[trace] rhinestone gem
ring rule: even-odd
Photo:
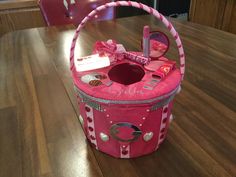
[[[104,133],[101,132],[100,135],[101,140],[105,142],[107,142],[109,140],[109,136]]]
[[[150,133],[145,133],[143,139],[145,140],[143,141],[147,141],[146,142],[151,140],[153,136],[153,132],[148,132]]]
[[[83,118],[80,114],[79,116],[79,120],[82,125],[84,124]]]

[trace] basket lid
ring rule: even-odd
[[[128,104],[151,103],[173,95],[177,90],[181,82],[181,74],[179,69],[175,68],[172,69],[165,78],[161,79],[154,76],[153,73],[147,70],[142,66],[129,60],[119,62],[115,65],[100,69],[78,73],[75,69],[73,72],[74,84],[80,93],[96,101],[107,103],[124,104]]]

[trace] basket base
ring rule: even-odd
[[[172,118],[171,111],[173,102],[171,101],[165,105],[161,107],[152,110],[153,105],[134,105],[130,106],[124,105],[100,105],[100,109],[93,108],[91,103],[87,103],[80,100],[80,110],[81,114],[79,118],[84,130],[84,132],[88,140],[90,145],[100,151],[117,158],[134,158],[149,154],[155,151],[160,147],[161,143],[165,140],[169,124]]]

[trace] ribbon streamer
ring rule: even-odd
[[[94,46],[93,54],[99,53],[98,54],[101,56],[108,56],[112,64],[122,60],[125,58],[138,63],[141,64],[145,65],[149,63],[150,61],[150,59],[143,56],[138,52],[127,52],[123,45],[121,44],[117,44],[115,40],[108,40],[107,42],[101,41],[97,41]]]

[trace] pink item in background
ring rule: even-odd
[[[48,26],[57,25],[73,24],[77,26],[80,22],[90,11],[99,6],[105,3],[111,2],[111,0],[79,0],[81,1],[75,0],[39,0],[39,4],[42,15],[43,16],[45,21]],[[109,8],[108,8],[104,11],[93,18],[93,20],[110,20],[115,18],[115,10],[113,7]]]
[[[77,97],[79,99],[80,119],[87,138],[93,147],[112,156],[120,158],[131,158],[140,156],[151,153],[158,149],[166,137],[170,121],[174,96],[178,91],[184,75],[185,67],[185,57],[181,41],[178,34],[170,22],[156,10],[141,3],[130,1],[118,1],[105,4],[97,8],[88,14],[82,21],[77,28],[71,45],[70,64]],[[117,6],[132,6],[144,10],[153,15],[162,22],[167,27],[174,38],[178,48],[180,64],[180,69],[174,67],[167,73],[154,85],[149,85],[157,80],[153,76],[153,72],[144,68],[142,64],[138,64],[124,57],[124,59],[115,63],[108,67],[92,71],[76,72],[74,61],[74,52],[77,39],[81,30],[87,21],[93,17],[98,12],[108,8]],[[169,60],[163,60],[163,66],[168,65]],[[108,84],[106,79],[110,79],[113,84]]]

